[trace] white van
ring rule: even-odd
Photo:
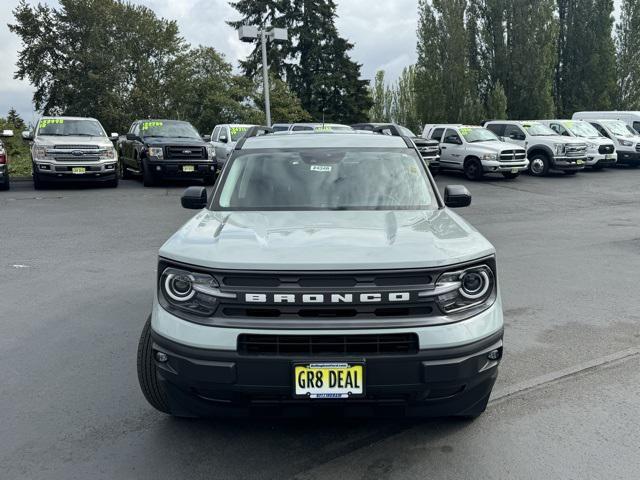
[[[573,118],[575,120],[598,119],[605,119],[620,120],[632,128],[637,132],[640,132],[640,111],[592,111],[586,112],[578,112],[574,113]]]
[[[640,137],[635,130],[622,120],[612,119],[584,118],[584,120],[591,124],[600,134],[611,139],[615,145],[617,156],[617,164],[622,164],[637,168],[640,164]]]

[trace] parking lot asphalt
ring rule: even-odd
[[[640,400],[639,373],[640,320],[637,289],[640,267],[640,170],[612,169],[575,175],[468,182],[460,176],[442,173],[435,178],[441,189],[447,184],[466,184],[473,195],[473,206],[459,212],[489,239],[498,250],[499,278],[505,310],[505,355],[491,405],[484,416],[472,423],[447,419],[427,421],[371,419],[241,420],[181,420],[164,417],[147,406],[137,384],[135,361],[138,338],[152,303],[157,248],[194,213],[180,208],[179,197],[185,186],[145,189],[137,181],[123,181],[118,189],[71,188],[34,191],[30,183],[14,182],[11,191],[0,193],[0,448],[0,479],[212,478],[221,479],[322,478],[636,478],[640,469]]]

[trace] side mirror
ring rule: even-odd
[[[444,197],[445,205],[450,208],[460,208],[470,206],[472,198],[470,193],[466,187],[462,185],[447,185],[444,192]]]
[[[130,141],[141,141],[140,137],[137,135],[133,133],[127,133],[126,135],[126,139]]]
[[[22,135],[23,140],[29,141],[33,140],[34,136],[32,131],[24,131],[23,130]]]
[[[181,198],[181,203],[183,208],[190,209],[194,209],[199,210],[205,208],[207,203],[207,192],[205,188],[197,186],[187,187]]]
[[[223,143],[227,143],[228,139],[226,135],[220,135],[218,141]]]
[[[4,137],[13,137],[14,135],[14,134],[13,130],[3,130],[1,136]]]
[[[114,142],[119,140],[119,134],[114,132],[112,132],[110,136],[110,140]]]

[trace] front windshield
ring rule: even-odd
[[[600,122],[612,133],[617,136],[622,137],[633,137],[634,135],[628,130],[626,125],[624,122],[617,120],[604,120]]]
[[[249,126],[230,126],[230,130],[231,140],[233,142],[235,142],[245,135],[249,128]]]
[[[563,124],[567,129],[577,137],[588,138],[594,138],[602,136],[592,125],[586,122],[582,121],[570,121]]]
[[[98,121],[89,119],[46,118],[39,121],[38,125],[37,136],[76,136],[99,137],[106,137],[106,133]]]
[[[632,135],[637,136],[638,134],[638,132],[633,128],[628,125],[625,125],[626,127]]]
[[[484,128],[478,127],[461,127],[459,129],[460,133],[465,139],[468,143],[491,141],[499,141],[496,135],[490,131]]]
[[[148,120],[150,121],[142,121],[140,128],[142,137],[156,137],[161,138],[166,137],[179,138],[200,139],[200,136],[193,126],[186,122],[161,120],[163,121]]]
[[[404,136],[412,137],[416,137],[416,136],[412,131],[407,128],[402,126],[398,126],[399,129],[401,134]]]
[[[211,205],[212,210],[400,210],[437,209],[438,205],[422,163],[415,152],[407,149],[336,148],[332,149],[275,150],[271,149],[248,151],[232,159],[231,167],[226,171],[222,186]]]
[[[542,124],[538,123],[527,123],[522,125],[531,136],[558,136],[558,134],[549,128]]]

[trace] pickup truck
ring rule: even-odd
[[[215,151],[216,159],[220,168],[223,167],[238,141],[252,125],[246,124],[221,124],[215,126],[210,137],[210,141]]]
[[[550,170],[559,170],[568,175],[572,175],[585,168],[587,157],[587,145],[584,140],[562,136],[537,121],[519,121],[497,120],[486,122],[483,126],[505,141],[525,148],[529,162],[529,173],[534,176],[546,176]]]
[[[427,125],[423,131],[423,137],[440,142],[440,169],[445,169],[462,171],[469,180],[481,180],[485,174],[500,174],[507,179],[514,179],[527,169],[529,164],[525,149],[502,141],[490,131],[480,126],[470,126],[455,124],[438,124],[434,125]]]
[[[160,119],[146,119],[134,121],[125,137],[118,142],[118,150],[120,158],[119,169],[121,178],[126,179],[135,175],[142,176],[144,187],[150,187],[156,185],[160,179],[202,179],[206,185],[212,185],[215,181],[217,169],[214,147],[203,140],[194,127],[189,123],[184,121]]]
[[[490,242],[451,209],[469,206],[472,197],[463,185],[446,186],[443,198],[415,145],[404,136],[316,131],[280,135],[263,126],[264,136],[248,130],[232,153],[210,198],[204,186],[190,186],[181,198],[182,206],[197,211],[159,250],[153,309],[143,328],[138,345],[137,370],[142,394],[155,409],[170,415],[186,417],[220,417],[256,413],[291,416],[312,414],[316,410],[341,410],[359,416],[401,412],[409,416],[456,416],[474,419],[485,411],[503,353],[503,316],[495,251]]]
[[[10,186],[10,181],[8,165],[8,155],[5,148],[4,144],[0,140],[0,190],[9,190]],[[13,130],[5,130],[0,133],[0,137],[13,137]]]
[[[35,189],[40,189],[54,182],[93,182],[105,184],[111,187],[117,187],[118,183],[117,167],[118,159],[117,153],[112,142],[120,138],[116,132],[109,137],[98,120],[84,117],[62,117],[47,116],[40,119],[34,132],[30,131],[23,132],[23,138],[31,142],[32,174]]]

